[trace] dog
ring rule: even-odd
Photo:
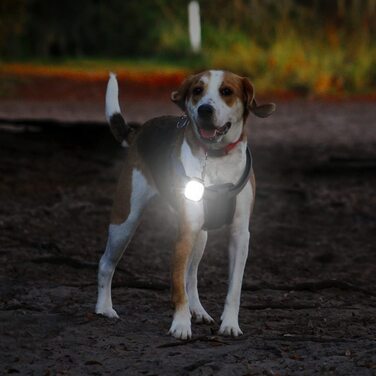
[[[247,117],[251,113],[259,117],[266,117],[275,111],[275,103],[258,105],[255,99],[254,87],[249,79],[227,71],[217,70],[208,70],[185,79],[177,91],[172,92],[171,99],[183,112],[182,117],[166,116],[151,119],[138,129],[127,124],[121,114],[118,98],[118,86],[115,74],[110,74],[106,95],[106,116],[113,134],[118,141],[130,144],[115,195],[106,249],[99,263],[96,313],[112,318],[119,318],[112,305],[111,290],[112,278],[116,267],[138,226],[143,210],[152,197],[159,193],[175,210],[178,218],[178,235],[172,258],[172,301],[174,308],[173,320],[169,332],[173,337],[184,340],[191,338],[191,316],[197,322],[210,323],[214,321],[201,304],[197,288],[197,270],[206,245],[208,231],[225,225],[229,226],[229,285],[218,334],[236,337],[243,334],[238,322],[242,280],[249,249],[249,222],[255,199],[255,180],[245,127]],[[189,192],[188,184],[197,185]]]

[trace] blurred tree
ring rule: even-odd
[[[188,48],[187,5],[190,0],[140,0],[136,1],[112,0],[64,0],[0,0],[0,52],[2,56],[67,56],[145,56],[155,54],[169,54],[175,56],[185,56]],[[376,0],[279,0],[200,0],[201,14],[203,30],[203,47],[207,46],[220,48],[238,38],[242,43],[246,38],[264,48],[270,46],[279,36],[293,31],[298,35],[320,38],[328,36],[332,43],[341,42],[339,38],[345,38],[363,32],[370,40],[375,37],[376,27]]]
[[[133,1],[113,0],[109,1],[101,0],[83,0],[79,1],[69,0],[62,1],[58,0],[0,0],[0,52],[6,56],[18,55],[22,54],[36,56],[52,57],[85,55],[104,56],[128,56],[152,53],[158,37],[154,30],[160,19],[160,9],[153,0]],[[10,48],[9,44],[10,38],[18,45],[18,49]]]

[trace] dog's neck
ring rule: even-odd
[[[193,130],[190,123],[185,129],[185,133],[184,137],[191,149],[193,154],[197,155],[203,153],[210,157],[221,157],[226,155],[238,146],[238,144],[243,142],[247,142],[247,138],[244,129],[236,140],[232,142],[225,142],[223,141],[217,144],[209,144],[205,143],[199,139]]]

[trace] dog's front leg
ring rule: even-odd
[[[189,304],[190,310],[194,319],[196,323],[211,323],[215,320],[208,314],[201,304],[198,292],[197,284],[198,284],[197,278],[198,268],[200,262],[206,245],[207,239],[207,231],[201,230],[198,235],[193,249],[188,270],[187,277],[187,291],[189,299]]]
[[[185,287],[185,283],[188,264],[197,233],[196,235],[191,231],[184,229],[180,234],[176,244],[172,262],[172,302],[174,306],[174,315],[172,324],[168,334],[180,339],[187,339],[191,337],[191,317],[188,299]]]
[[[249,229],[250,210],[252,202],[252,192],[251,185],[248,183],[247,185],[239,195],[237,199],[237,205],[232,225],[230,231],[229,254],[229,285],[223,313],[221,317],[221,324],[219,334],[234,336],[236,337],[243,334],[239,326],[238,320],[240,301],[242,281],[249,248]]]
[[[172,324],[168,334],[180,339],[187,339],[191,337],[191,316],[186,288],[186,281],[190,257],[202,224],[200,225],[196,217],[195,220],[189,219],[188,213],[190,208],[186,208],[184,218],[180,218],[179,233],[172,260],[172,301],[174,308],[174,314]],[[197,205],[197,203],[192,203],[192,205]]]

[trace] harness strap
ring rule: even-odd
[[[252,158],[250,150],[247,145],[246,152],[246,165],[242,175],[236,184],[230,183],[221,184],[213,185],[206,187],[204,193],[204,198],[211,199],[215,198],[216,195],[226,195],[227,198],[237,196],[247,183],[250,177],[252,166]]]
[[[252,156],[249,148],[247,145],[246,152],[246,165],[242,175],[236,184],[230,183],[218,184],[205,187],[203,198],[204,212],[205,217],[203,227],[204,230],[208,230],[218,228],[226,224],[230,224],[233,218],[236,206],[236,197],[246,185],[250,177],[252,168]],[[184,185],[191,180],[186,174],[183,164],[179,159],[172,157],[172,163],[175,174],[180,182]]]

